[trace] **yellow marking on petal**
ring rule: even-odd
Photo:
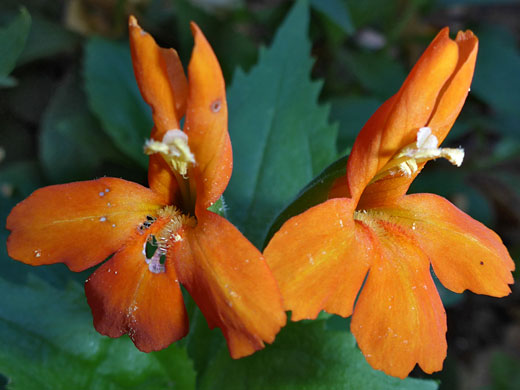
[[[175,172],[177,172],[185,178],[189,163],[194,164],[195,162],[195,158],[188,145],[188,138],[185,133],[178,129],[174,129],[172,130],[168,130],[164,135],[162,141],[150,140],[146,140],[144,147],[144,153],[148,155],[159,153],[173,170]]]
[[[401,174],[410,177],[418,171],[418,164],[439,158],[444,158],[454,165],[458,167],[462,164],[464,157],[464,150],[461,148],[438,148],[438,140],[429,127],[423,127],[418,130],[416,142],[406,146],[381,169],[371,181],[371,183],[375,182],[387,176],[393,176]]]

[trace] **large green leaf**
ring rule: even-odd
[[[158,390],[171,389],[194,389],[195,373],[185,351],[174,344],[162,352],[146,354],[138,351],[127,336],[115,340],[99,335],[93,328],[90,313],[85,301],[83,290],[77,283],[71,283],[65,292],[54,288],[38,279],[29,278],[28,285],[20,286],[0,279],[0,372],[9,379],[8,390],[48,390],[93,389],[99,390],[136,389]]]
[[[103,161],[114,160],[118,154],[112,145],[111,141],[100,129],[99,124],[88,110],[86,104],[86,100],[82,90],[78,88],[80,84],[78,75],[69,74],[63,81],[52,98],[44,113],[39,141],[40,145],[40,156],[45,173],[53,182],[60,183],[74,180],[95,178],[97,169]]]
[[[104,129],[118,148],[134,161],[140,164],[143,168],[147,167],[148,158],[143,152],[143,146],[145,139],[149,137],[152,126],[151,111],[141,97],[133,73],[128,43],[121,44],[98,38],[93,38],[87,43],[85,52],[84,69],[85,84],[89,106],[101,122]]]
[[[238,360],[232,360],[224,349],[209,365],[199,387],[204,390],[214,389],[239,390],[243,389],[254,390],[322,390],[356,390],[360,389],[381,390],[436,390],[438,385],[433,381],[427,381],[410,378],[403,380],[387,376],[383,373],[372,369],[356,347],[354,338],[346,329],[341,331],[326,330],[324,320],[304,323],[290,323],[279,334],[275,343],[249,357]]]
[[[328,123],[329,107],[316,104],[322,83],[310,81],[310,72],[313,62],[310,56],[310,43],[306,35],[309,19],[308,3],[299,0],[278,31],[271,48],[261,51],[259,62],[248,74],[238,70],[228,91],[229,105],[229,128],[234,152],[234,171],[225,195],[229,210],[229,217],[255,245],[260,246],[273,219],[311,178],[337,157],[335,145],[337,128]]]
[[[349,10],[345,1],[343,0],[311,0],[311,6],[325,15],[342,29],[345,33],[350,35],[354,33],[354,28],[353,23],[351,19]]]
[[[471,88],[471,92],[490,105],[497,116],[496,127],[501,132],[517,136],[520,117],[518,106],[520,99],[520,77],[518,77],[518,69],[520,69],[520,55],[515,36],[508,31],[497,27],[485,26],[476,31],[479,38],[479,53],[475,71],[475,77]]]
[[[28,12],[25,8],[21,8],[18,16],[10,23],[6,26],[0,29],[0,86],[11,86],[15,85],[15,80],[8,76],[15,66],[18,58],[24,48],[31,25],[31,18]]]

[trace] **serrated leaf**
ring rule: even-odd
[[[174,345],[159,353],[146,354],[138,351],[127,336],[114,340],[97,334],[93,328],[90,313],[85,301],[83,290],[77,283],[72,283],[66,291],[58,290],[35,278],[31,278],[25,287],[0,280],[0,372],[9,379],[8,390],[51,390],[94,389],[98,390],[137,389],[157,390],[172,389],[194,389],[195,374],[185,351]]]
[[[243,389],[254,390],[328,390],[332,389],[353,390],[363,389],[378,390],[436,390],[438,385],[434,382],[410,378],[403,380],[387,376],[383,372],[374,370],[367,363],[361,353],[356,347],[354,337],[346,330],[340,331],[326,330],[324,320],[304,323],[290,323],[279,334],[275,343],[249,357],[238,360],[232,360],[226,351],[222,351],[209,365],[205,374],[202,378],[200,389],[205,390],[214,389],[239,390]]]
[[[337,154],[335,146],[337,128],[328,123],[329,107],[316,104],[322,83],[310,81],[310,73],[313,61],[309,54],[311,46],[306,34],[309,20],[308,2],[298,1],[278,31],[271,48],[261,51],[258,64],[247,74],[237,70],[232,84],[228,91],[229,109],[229,128],[234,154],[234,171],[225,194],[229,210],[229,218],[257,247],[262,244],[272,220],[313,176],[335,159]]]
[[[85,51],[84,70],[85,85],[89,107],[101,122],[105,131],[120,150],[143,168],[147,167],[148,159],[142,150],[145,139],[149,137],[152,126],[151,111],[141,97],[134,77],[128,43],[121,44],[99,38],[93,38],[87,43]]]
[[[112,145],[111,141],[101,130],[98,123],[88,110],[86,104],[86,99],[82,91],[78,87],[80,80],[76,74],[69,74],[58,87],[44,113],[39,140],[40,156],[45,174],[55,183],[62,183],[75,180],[86,179],[92,179],[95,175],[96,170],[103,161],[113,160],[117,157],[117,152]]]
[[[24,47],[28,36],[31,24],[31,18],[28,12],[25,8],[21,8],[18,16],[10,23],[6,26],[0,29],[0,86],[13,86],[15,82],[12,78],[8,77],[9,73],[15,68],[16,62]]]

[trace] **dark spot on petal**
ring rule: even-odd
[[[221,108],[222,104],[220,99],[216,99],[218,100],[213,101],[210,106],[211,111],[215,113],[219,112]]]
[[[484,265],[484,262],[482,261],[480,261],[480,265]]]

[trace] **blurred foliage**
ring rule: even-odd
[[[0,217],[3,222],[12,207],[35,189],[45,185],[112,175],[146,184],[146,159],[140,149],[152,126],[149,108],[142,101],[133,76],[125,27],[128,14],[133,13],[162,46],[176,48],[184,64],[188,64],[192,43],[188,20],[196,20],[212,44],[229,86],[230,133],[234,152],[234,173],[225,195],[227,216],[260,248],[273,225],[310,205],[305,197],[292,204],[300,191],[323,191],[321,185],[342,169],[334,164],[318,175],[331,162],[348,153],[359,130],[379,105],[396,91],[414,62],[440,28],[473,29],[481,41],[475,77],[467,103],[445,144],[465,147],[467,159],[458,170],[441,161],[429,164],[413,185],[412,191],[438,193],[499,233],[515,259],[520,257],[520,93],[520,4],[514,0],[313,0],[297,3],[281,0],[72,0],[65,2],[38,0],[3,0],[0,4]],[[95,333],[79,282],[89,273],[72,274],[62,264],[35,268],[8,259],[4,244],[0,248],[0,374],[0,388],[14,389],[107,388],[195,388],[208,388],[242,388],[251,383],[260,388],[366,388],[436,388],[434,381],[397,381],[369,368],[347,331],[323,326],[323,321],[293,324],[284,329],[273,345],[249,358],[233,362],[228,356],[219,330],[209,331],[201,313],[192,308],[190,336],[162,352],[145,355],[136,350],[126,336],[115,341]],[[502,352],[507,340],[494,334],[505,334],[520,323],[518,290],[514,288],[512,296],[500,301],[439,290],[448,311],[450,348],[444,371],[433,377],[441,380],[440,389],[518,389],[519,355]],[[484,322],[469,320],[477,308],[494,319],[492,333]],[[9,232],[2,228],[0,236],[4,242]],[[487,355],[483,376],[480,361]],[[348,325],[333,316],[333,323]]]

